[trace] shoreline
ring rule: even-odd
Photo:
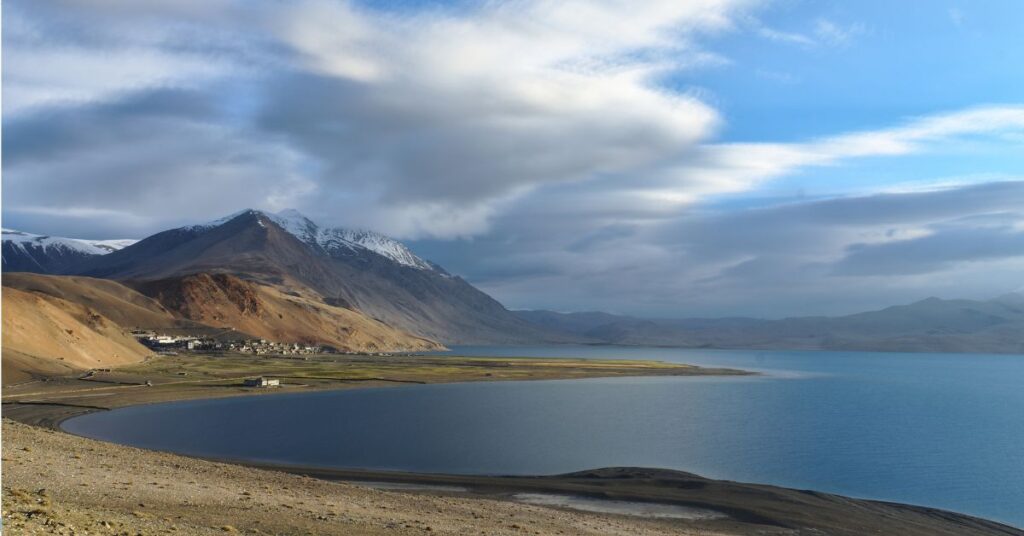
[[[131,406],[190,400],[253,396],[264,396],[355,389],[397,387],[413,384],[440,384],[478,382],[529,381],[671,376],[690,377],[727,377],[762,376],[761,372],[673,363],[653,360],[641,361],[579,358],[442,356],[422,355],[369,359],[376,365],[383,364],[393,368],[415,363],[394,378],[384,374],[359,377],[291,376],[283,374],[265,374],[261,366],[274,358],[242,359],[244,367],[223,376],[185,380],[165,371],[135,370],[139,367],[122,367],[105,376],[101,375],[50,378],[4,386],[2,401],[4,415],[23,423],[62,431],[59,426],[63,421],[88,413]],[[420,371],[415,366],[433,366],[438,363],[473,369],[469,374],[432,376],[430,370]],[[278,388],[242,387],[240,380],[260,375],[282,378],[282,386]],[[340,358],[328,362],[338,371],[354,363],[366,363],[365,356]],[[141,366],[184,360],[180,358],[153,357],[146,360]],[[285,367],[303,366],[306,362],[282,358]],[[190,364],[207,359],[221,361],[223,357],[191,356]],[[150,388],[145,383],[161,375]]]
[[[771,486],[714,480],[679,471],[639,468],[603,468],[562,475],[536,476],[503,476],[431,474],[357,469],[337,469],[225,459],[205,459],[100,442],[115,450],[150,452],[153,457],[167,456],[178,457],[216,465],[229,464],[260,475],[268,472],[362,487],[381,483],[400,486],[398,490],[380,491],[419,497],[498,501],[510,508],[517,504],[516,495],[524,493],[587,498],[602,501],[628,501],[639,504],[672,505],[723,513],[724,519],[680,520],[654,519],[617,514],[574,511],[567,507],[534,507],[574,513],[574,519],[620,518],[627,523],[665,525],[679,529],[731,534],[789,534],[793,530],[812,529],[831,534],[856,534],[871,532],[910,534],[999,534],[1024,535],[1024,531],[992,521],[938,509]],[[136,405],[230,396],[253,396],[373,387],[392,387],[414,382],[397,383],[384,378],[373,378],[368,381],[300,389],[199,392],[189,388],[147,401],[123,393],[147,393],[138,385],[84,389],[84,398],[123,402],[107,405],[40,400],[4,401],[4,428],[11,428],[10,418],[35,427],[42,427],[81,442],[97,442],[64,431],[60,425],[66,420],[86,413]],[[705,375],[714,369],[693,369],[682,375]],[[432,383],[457,383],[466,379],[428,382]],[[5,482],[5,512],[7,508],[9,491]],[[511,381],[533,381],[546,378],[523,378]],[[103,393],[103,389],[116,389],[116,394]],[[730,370],[725,375],[746,374]],[[5,440],[5,462],[9,449]],[[475,381],[496,381],[489,378]]]
[[[683,506],[725,514],[730,520],[744,523],[791,528],[802,523],[812,524],[822,511],[835,509],[834,516],[848,516],[847,507],[854,504],[861,512],[872,512],[880,517],[899,518],[901,513],[910,513],[926,518],[943,518],[963,523],[962,529],[983,528],[997,534],[1024,534],[1024,530],[996,521],[938,508],[891,501],[859,498],[817,491],[762,484],[713,479],[680,470],[642,467],[605,467],[551,475],[491,475],[432,473],[352,468],[333,468],[219,458],[200,458],[217,463],[226,463],[262,470],[276,471],[323,480],[371,485],[396,484],[407,486],[399,489],[453,495],[472,495],[510,500],[518,493],[556,494],[609,501],[624,501],[642,504]],[[800,513],[791,510],[779,516],[777,501],[799,503],[808,510]],[[904,527],[899,534],[917,534]]]

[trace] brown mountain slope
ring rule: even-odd
[[[326,344],[340,349],[364,351],[423,350],[441,348],[438,344],[393,328],[353,310],[325,304],[313,292],[300,289],[286,291],[226,274],[199,273],[181,277],[131,283],[137,290],[161,303],[165,307],[181,317],[213,326],[228,326],[272,341]]]
[[[150,352],[136,341],[125,329],[92,308],[56,297],[8,287],[3,290],[2,335],[2,372],[4,385],[25,381],[37,376],[69,373],[90,368],[111,367],[140,361]]]
[[[115,281],[85,277],[71,276],[55,276],[25,273],[11,273],[3,275],[3,286],[51,296],[88,307],[125,328],[178,328],[195,327],[195,322],[179,318],[156,301],[138,292]]]

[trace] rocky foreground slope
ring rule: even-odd
[[[638,536],[708,534],[658,522],[570,512],[486,499],[385,492],[358,486],[210,462],[108,444],[6,421],[3,425],[4,482],[3,491],[4,527],[10,534],[37,535],[91,534],[95,535],[176,534],[198,535],[249,534],[346,534],[373,535],[475,534],[506,535],[542,534]]]

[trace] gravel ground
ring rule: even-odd
[[[387,491],[281,473],[211,462],[95,441],[4,419],[2,427],[3,521],[5,534],[111,535],[202,534],[454,534],[521,535],[526,534],[605,535],[718,534],[688,527],[683,520],[662,521],[622,516],[583,513],[484,498]]]

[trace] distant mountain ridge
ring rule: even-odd
[[[4,228],[2,232],[2,261],[3,271],[23,271],[41,273],[60,273],[89,257],[107,254],[137,242],[129,239],[113,240],[90,240],[40,235]]]
[[[731,318],[647,319],[596,312],[576,313],[560,313],[549,311],[515,311],[520,317],[539,326],[570,333],[594,343],[633,345],[654,345],[707,348],[941,352],[1024,353],[1024,294],[1010,293],[990,300],[948,300],[930,298],[907,305],[892,306],[880,310],[836,317],[800,317],[772,320],[749,318]]]

